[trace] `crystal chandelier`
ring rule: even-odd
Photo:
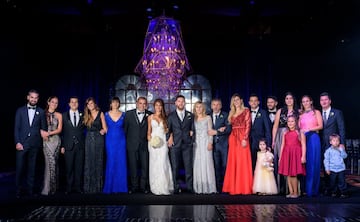
[[[152,91],[161,96],[172,94],[177,94],[183,82],[186,72],[190,70],[190,66],[187,58],[182,40],[182,36],[179,23],[173,19],[162,16],[152,19],[149,23],[144,42],[144,46],[143,55],[140,61],[136,67],[135,72],[140,74],[142,78],[145,82],[148,90]]]

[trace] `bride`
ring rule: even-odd
[[[149,177],[150,189],[153,194],[158,195],[168,195],[172,193],[174,188],[172,178],[172,174],[170,162],[168,154],[168,149],[166,141],[166,134],[167,128],[166,115],[164,107],[164,101],[161,99],[156,99],[154,102],[154,114],[150,115],[148,119],[148,130],[147,134],[149,155]]]

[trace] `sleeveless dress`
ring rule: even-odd
[[[158,195],[168,195],[172,193],[174,188],[172,176],[172,172],[169,157],[169,149],[166,142],[166,134],[165,134],[163,122],[158,122],[154,119],[152,119],[151,122],[152,129],[151,136],[152,137],[158,136],[162,142],[160,147],[156,148],[152,147],[149,141],[148,144],[149,158],[149,179],[150,189],[153,194]]]
[[[307,196],[316,196],[319,194],[320,182],[321,160],[321,145],[320,138],[317,132],[311,131],[305,133],[306,139],[306,173],[307,173],[305,181],[305,189]],[[309,111],[311,112],[306,112],[302,114],[299,119],[300,129],[307,129],[316,127],[318,123],[316,117],[315,112]]]
[[[205,194],[216,193],[216,187],[215,172],[213,156],[213,150],[208,150],[208,144],[213,141],[213,137],[208,135],[208,130],[212,128],[212,122],[210,116],[206,116],[204,119],[195,121],[195,140],[194,151],[193,158],[194,156],[193,177],[193,184],[194,192],[200,194]]]
[[[87,130],[85,141],[85,152],[84,175],[84,193],[98,193],[102,192],[103,188],[103,166],[104,144],[104,136],[99,133],[102,127],[100,116],[101,112],[99,110],[98,114],[93,123]]]
[[[105,114],[105,119],[108,129],[107,133],[105,137],[106,159],[105,179],[103,193],[113,193],[128,192],[127,181],[127,172],[126,145],[125,134],[123,128],[124,119],[125,113],[123,112],[118,120],[114,121],[111,117],[107,111]]]
[[[285,142],[283,150],[279,164],[279,174],[281,174],[285,176],[291,176],[306,175],[305,164],[301,164],[301,158],[302,152],[301,143],[297,132],[293,130],[294,131],[289,131],[285,132],[285,136],[284,138]]]
[[[251,123],[251,117],[249,109],[245,109],[240,115],[231,119],[232,130],[229,136],[229,145],[227,165],[224,179],[223,192],[227,192],[232,195],[241,194],[252,194],[253,176],[252,167],[252,163],[250,151],[249,135],[250,131]],[[247,144],[244,148],[241,144],[241,141],[246,138]]]
[[[57,133],[56,135],[49,136],[49,140],[43,142],[43,151],[45,159],[45,166],[44,179],[43,188],[41,194],[44,195],[55,194],[58,186],[58,173],[59,171],[58,166],[59,148],[60,150],[61,141],[60,137]],[[49,113],[48,131],[53,131],[57,129],[59,121],[53,113]]]
[[[254,193],[270,194],[270,195],[279,193],[278,192],[277,185],[275,179],[273,167],[271,171],[268,166],[265,164],[267,164],[269,160],[274,159],[274,155],[269,151],[263,152],[258,151],[257,153],[257,157],[256,166],[254,171],[253,192]]]

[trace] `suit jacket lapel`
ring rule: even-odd
[[[136,112],[136,108],[133,112],[134,117],[137,124],[140,125],[140,120],[139,120]]]

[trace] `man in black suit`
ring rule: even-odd
[[[265,138],[268,147],[269,146],[270,146],[272,140],[271,139],[271,135],[272,131],[271,124],[267,111],[264,110],[259,107],[260,102],[258,96],[255,94],[251,94],[249,98],[249,105],[251,109],[251,114],[252,122],[250,135],[251,147],[252,168],[254,173],[257,157],[257,152],[259,149],[259,141],[261,138]]]
[[[330,93],[324,92],[320,94],[320,104],[322,108],[323,125],[323,129],[321,131],[322,136],[321,140],[322,144],[321,149],[321,163],[323,163],[324,155],[326,149],[330,147],[330,135],[335,134],[340,135],[340,146],[345,148],[344,144],[346,139],[345,130],[345,124],[343,115],[342,111],[331,107],[331,98]],[[328,190],[329,186],[329,176],[324,172],[324,193],[326,194]]]
[[[278,101],[277,97],[275,96],[270,95],[269,97],[268,95],[266,102],[267,110],[269,117],[269,118],[271,122],[271,129],[272,127],[274,122],[277,109]],[[271,144],[268,145],[271,146]]]
[[[47,125],[44,110],[37,106],[39,98],[39,93],[33,89],[28,92],[26,105],[18,108],[16,112],[15,119],[14,136],[16,147],[16,197],[19,198],[22,194],[22,187],[26,181],[27,191],[29,195],[33,195],[34,193],[35,176],[36,164],[38,153],[43,148],[43,139],[46,139],[48,135],[47,130]],[[23,177],[27,177],[25,182]]]
[[[231,126],[228,120],[228,112],[222,111],[222,101],[218,98],[214,98],[211,102],[211,106],[212,112],[210,113],[213,123],[213,130],[210,132],[213,137],[213,152],[215,172],[216,182],[217,188],[217,192],[221,193],[227,163],[228,153],[228,137],[231,131]]]
[[[179,172],[182,159],[185,172],[185,178],[187,190],[193,194],[193,156],[194,128],[194,118],[193,114],[185,109],[185,97],[182,95],[178,95],[175,100],[176,110],[172,111],[168,116],[168,126],[169,130],[167,136],[168,141],[168,145],[170,149],[170,159],[171,163],[174,186],[174,193],[181,193],[180,185],[180,181]]]
[[[69,104],[68,103],[70,109],[62,114],[63,116],[62,142],[61,149],[61,153],[64,154],[65,165],[66,173],[66,193],[76,192],[77,193],[82,193],[82,180],[83,176],[84,154],[84,142],[85,144],[83,117],[83,113],[78,110],[79,105],[79,101],[77,97],[73,96],[74,97],[70,97]]]
[[[147,110],[147,99],[144,97],[139,97],[136,102],[136,108],[128,111],[126,111],[124,119],[124,129],[126,137],[126,144],[128,160],[128,164],[130,176],[130,180],[129,193],[133,193],[139,190],[145,194],[149,193],[149,160],[148,145],[147,136],[148,124],[147,117],[153,113]],[[140,168],[140,177],[138,174],[138,165]]]

